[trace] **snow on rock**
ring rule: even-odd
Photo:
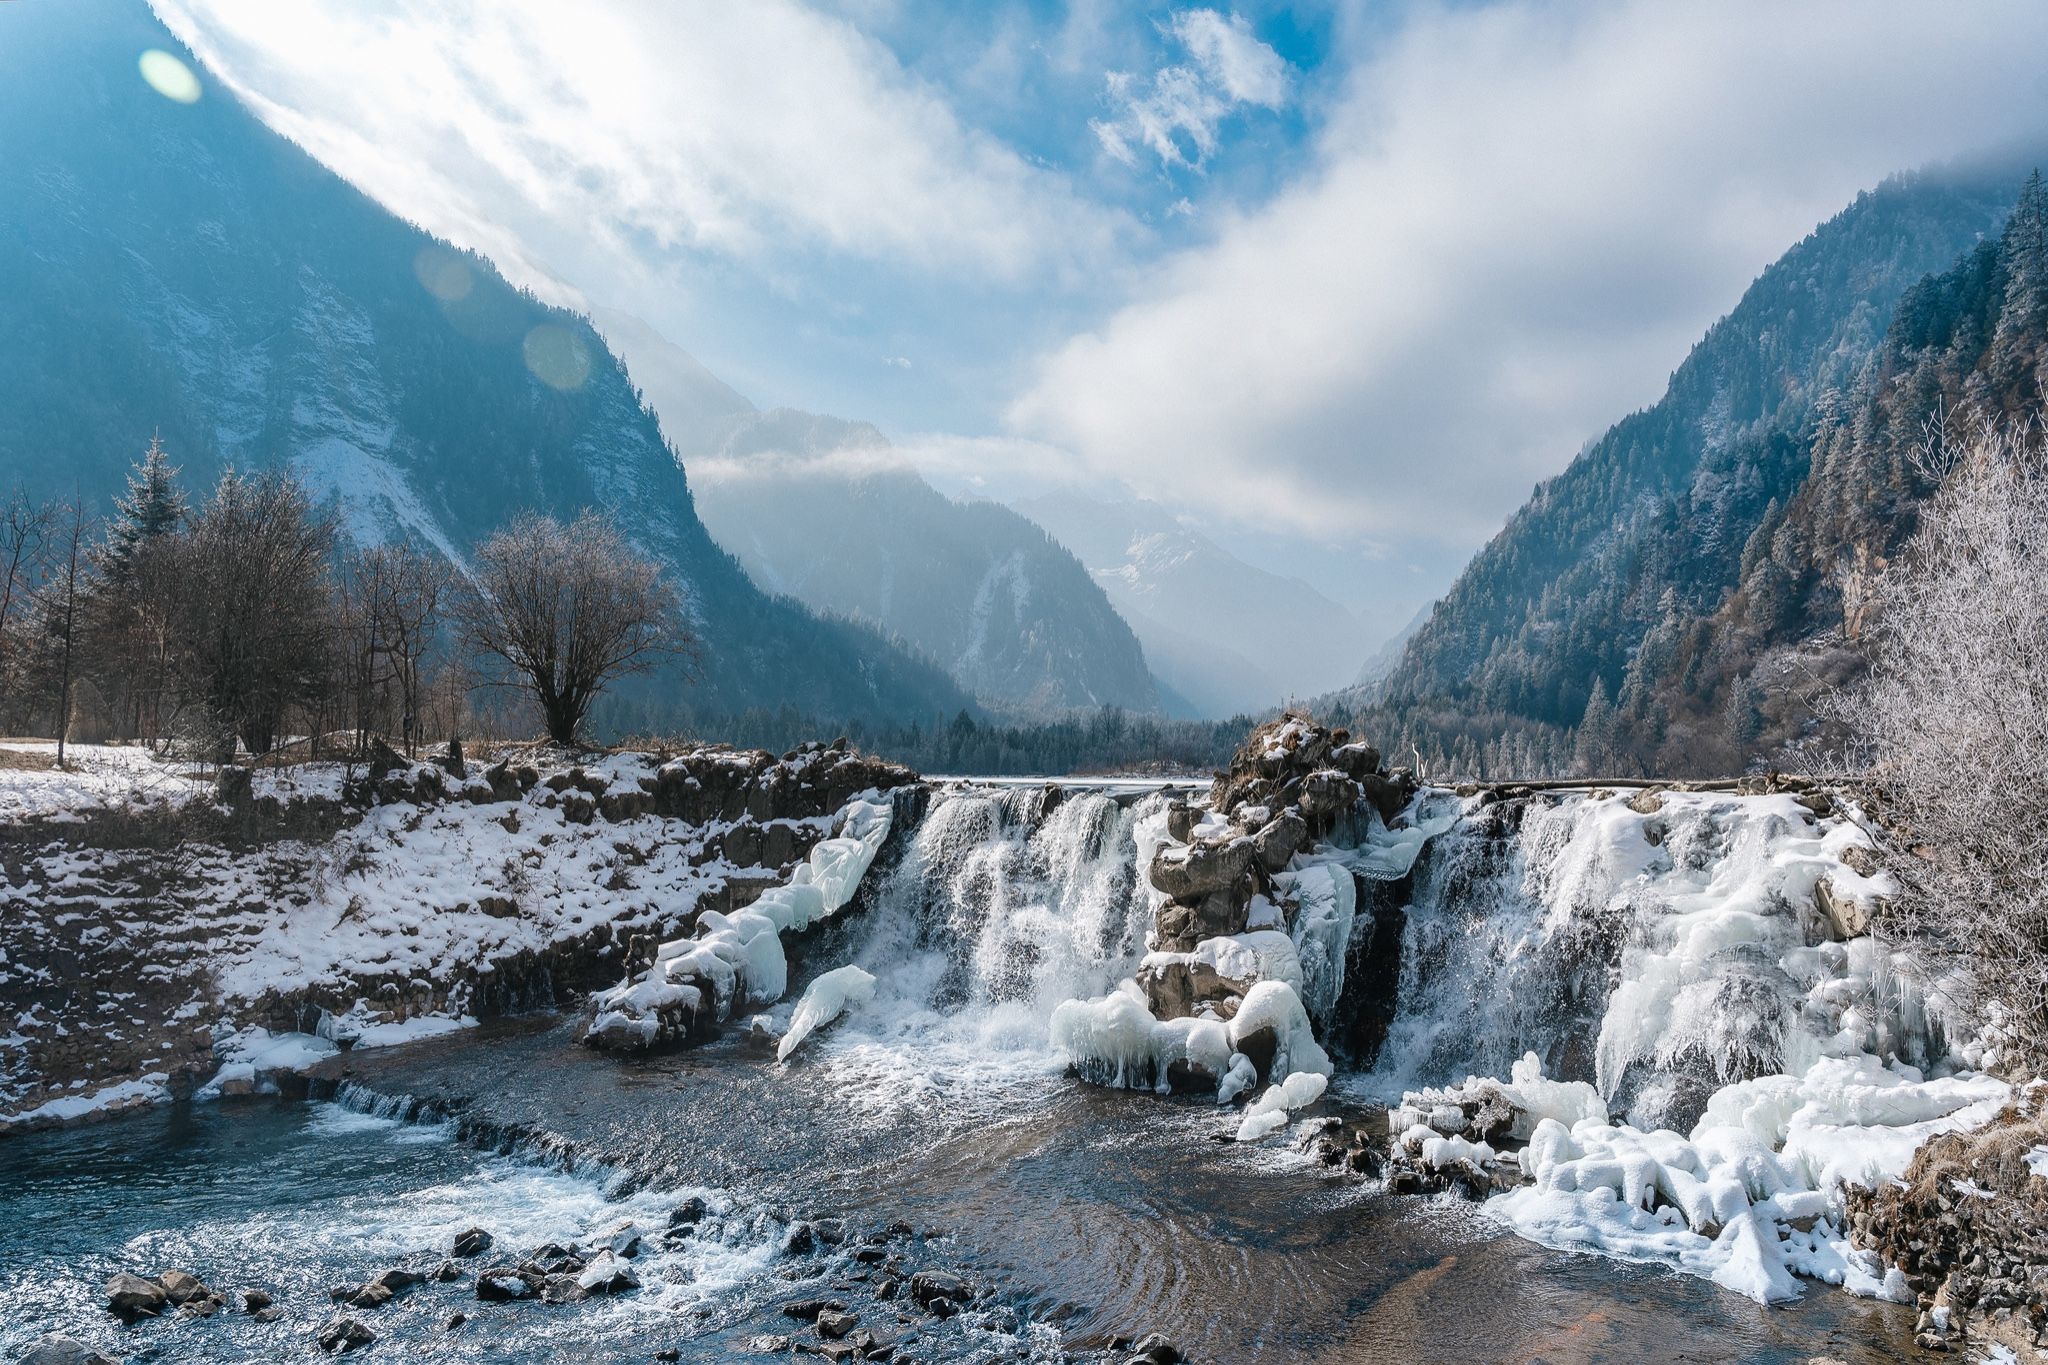
[[[812,982],[799,1001],[786,1032],[778,1043],[777,1056],[779,1061],[785,1060],[816,1030],[838,1018],[849,1006],[871,1000],[874,994],[877,978],[857,965],[847,965],[824,973]]]
[[[1281,981],[1259,981],[1251,987],[1232,1018],[1154,1018],[1134,980],[1125,982],[1118,990],[1096,1000],[1066,1000],[1053,1011],[1052,1042],[1065,1053],[1077,1074],[1094,1083],[1166,1093],[1173,1090],[1220,1088],[1227,1078],[1237,1077],[1229,1097],[1242,1093],[1246,1068],[1276,1083],[1299,1071],[1328,1076],[1333,1070],[1293,986]]]
[[[893,820],[893,806],[884,799],[855,798],[840,812],[837,835],[819,841],[785,884],[767,889],[748,907],[729,914],[707,910],[699,915],[694,936],[661,943],[652,968],[597,997],[597,1013],[585,1038],[596,1047],[640,1049],[691,1037],[743,1008],[774,1003],[787,990],[787,965],[781,936],[806,930],[847,905],[888,836]]]
[[[1259,1140],[1285,1126],[1289,1112],[1311,1105],[1321,1098],[1328,1086],[1328,1075],[1313,1071],[1297,1071],[1271,1086],[1247,1107],[1235,1139],[1242,1142]]]
[[[1898,1178],[1928,1137],[1987,1123],[2010,1100],[2010,1087],[1990,1077],[1965,1074],[1927,1079],[1913,1068],[1862,1057],[1820,1059],[1799,1076],[1771,1076],[1732,1085],[1716,1093],[1690,1135],[1611,1122],[1591,1085],[1547,1081],[1531,1054],[1506,1083],[1475,1078],[1452,1090],[1411,1093],[1389,1117],[1403,1148],[1433,1170],[1461,1162],[1483,1171],[1501,1166],[1486,1139],[1528,1141],[1513,1162],[1523,1183],[1487,1200],[1485,1208],[1524,1236],[1545,1245],[1667,1265],[1767,1303],[1799,1297],[1801,1276],[1839,1285],[1873,1297],[1910,1297],[1896,1271],[1884,1273],[1873,1257],[1852,1247],[1844,1229],[1844,1190],[1849,1185],[1869,1187]]]

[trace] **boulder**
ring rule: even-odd
[[[617,1257],[606,1251],[597,1256],[574,1280],[585,1295],[609,1295],[627,1292],[641,1287],[641,1282],[633,1270]]]
[[[843,1338],[853,1331],[858,1324],[858,1316],[849,1312],[828,1310],[820,1313],[816,1319],[816,1327],[821,1338],[829,1340]]]
[[[394,1292],[388,1287],[373,1282],[358,1287],[343,1300],[347,1306],[361,1310],[371,1310],[382,1306],[394,1296]]]
[[[844,1303],[838,1300],[816,1299],[803,1299],[788,1302],[781,1305],[779,1310],[783,1315],[798,1320],[813,1321],[826,1311],[843,1311],[845,1307]]]
[[[478,1227],[473,1227],[458,1234],[454,1240],[452,1254],[458,1258],[467,1258],[480,1255],[492,1247],[493,1239],[490,1233]]]
[[[1141,966],[1135,977],[1145,995],[1151,1014],[1158,1020],[1186,1018],[1202,1014],[1223,1019],[1233,1017],[1251,983],[1236,981],[1220,974],[1211,963],[1199,961],[1171,961]]]
[[[1192,903],[1238,882],[1250,869],[1256,854],[1255,843],[1250,837],[1239,837],[1220,844],[1162,845],[1155,850],[1148,874],[1152,885],[1176,902]]]
[[[459,737],[451,737],[440,761],[443,769],[450,775],[458,779],[465,779],[467,775],[464,751]]]
[[[1335,768],[1322,768],[1311,772],[1303,778],[1298,801],[1299,808],[1311,827],[1327,829],[1330,823],[1350,810],[1363,794],[1361,784]]]
[[[43,1339],[19,1358],[18,1365],[120,1365],[120,1363],[68,1336],[53,1335]]]
[[[351,1318],[338,1318],[328,1323],[320,1329],[316,1339],[321,1348],[330,1355],[344,1354],[374,1341],[376,1336],[367,1326]]]
[[[1306,821],[1292,812],[1283,812],[1262,826],[1253,837],[1255,854],[1260,865],[1269,873],[1276,873],[1284,869],[1297,851],[1309,840],[1309,829]]]
[[[1413,785],[1390,775],[1373,774],[1357,780],[1363,797],[1380,817],[1383,823],[1390,824],[1406,806],[1414,793]]]
[[[270,1294],[263,1290],[255,1288],[244,1289],[242,1294],[243,1312],[250,1314],[254,1314],[273,1305],[274,1299]]]
[[[1247,872],[1236,884],[1206,896],[1192,904],[1171,902],[1159,911],[1155,921],[1155,938],[1161,951],[1190,951],[1203,939],[1240,933],[1247,927],[1247,911],[1258,887],[1253,874]]]
[[[1178,1348],[1162,1334],[1152,1333],[1140,1339],[1132,1348],[1132,1353],[1125,1365],[1180,1365],[1184,1358]]]
[[[537,1297],[545,1284],[546,1277],[541,1272],[513,1266],[496,1266],[479,1271],[475,1288],[476,1297],[483,1302],[502,1302]]]
[[[105,1288],[108,1311],[128,1323],[144,1317],[159,1316],[169,1305],[168,1295],[160,1283],[121,1271],[108,1279]]]
[[[1167,829],[1170,837],[1177,842],[1185,844],[1192,839],[1194,829],[1201,815],[1185,799],[1175,798],[1168,806],[1166,814]]]
[[[935,1301],[948,1300],[957,1305],[968,1297],[967,1285],[960,1277],[949,1272],[926,1270],[911,1275],[909,1289],[911,1300],[928,1309]]]
[[[1843,941],[1864,936],[1869,930],[1870,911],[1862,902],[1835,891],[1828,877],[1823,876],[1815,883],[1814,894],[1816,907],[1829,928],[1832,937]]]
[[[171,1304],[182,1305],[190,1301],[208,1296],[212,1291],[195,1275],[179,1270],[171,1270],[160,1275],[157,1281],[164,1291],[166,1297]]]

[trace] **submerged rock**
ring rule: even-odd
[[[18,1365],[121,1365],[118,1361],[106,1356],[71,1337],[54,1334],[44,1339],[19,1358]]]

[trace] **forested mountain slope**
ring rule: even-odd
[[[617,359],[583,320],[514,289],[482,258],[457,252],[387,213],[210,84],[191,104],[164,97],[138,76],[138,56],[159,48],[193,61],[137,0],[66,0],[65,4],[0,6],[0,324],[9,342],[6,383],[0,385],[0,481],[104,505],[156,430],[196,487],[224,468],[290,463],[319,494],[335,496],[357,540],[409,539],[455,557],[526,507],[568,516],[589,505],[607,510],[632,540],[673,568],[702,639],[702,677],[694,686],[662,685],[647,723],[706,721],[750,707],[788,707],[827,717],[951,717],[966,699],[944,672],[865,629],[762,594],[700,524],[683,470]]]
[[[1897,429],[1918,432],[1928,393],[1902,398],[1884,359],[1905,342],[1886,339],[1896,306],[1904,326],[1931,307],[1916,282],[1967,254],[1980,261],[2022,187],[2023,166],[1902,175],[1865,194],[1770,266],[1680,365],[1660,402],[1617,423],[1537,492],[1469,566],[1411,641],[1400,663],[1380,688],[1333,698],[1328,705],[1464,771],[1535,772],[1582,767],[1674,772],[1734,769],[1795,737],[1804,713],[1795,700],[1772,715],[1773,700],[1794,692],[1789,679],[1758,671],[1769,648],[1798,644],[1822,651],[1841,616],[1841,564],[1896,542],[1911,492],[1884,493],[1892,465],[1836,453],[1889,402]],[[1732,630],[1749,586],[1763,586],[1782,559],[1788,607],[1737,648]],[[1885,534],[1847,540],[1854,518],[1823,515],[1822,508],[1851,508]],[[1815,658],[1813,672],[1853,666],[1853,659]]]

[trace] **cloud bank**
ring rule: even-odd
[[[1042,355],[1007,415],[1013,431],[1065,447],[1145,495],[1244,521],[1355,542],[1374,539],[1454,565],[1590,436],[1655,396],[1686,349],[1758,271],[1821,221],[1890,172],[2048,131],[2048,97],[2037,55],[2048,48],[2048,9],[2038,5],[1750,4],[1697,6],[1511,4],[1424,10],[1360,45],[1343,94],[1317,133],[1315,169],[1260,207],[1228,216],[1213,239],[1161,262],[1128,304]]]

